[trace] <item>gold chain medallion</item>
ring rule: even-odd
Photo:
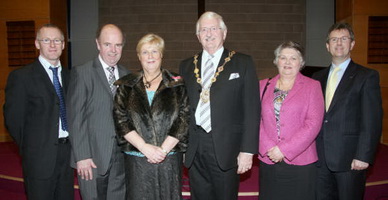
[[[224,69],[225,64],[230,61],[233,56],[235,53],[235,51],[230,51],[228,57],[224,59],[224,63],[219,67],[218,67],[216,72],[213,78],[211,78],[211,82],[209,86],[206,89],[202,84],[202,80],[199,74],[199,70],[197,66],[198,60],[198,55],[197,53],[194,57],[194,61],[193,62],[195,66],[194,72],[195,76],[197,79],[197,83],[201,84],[202,90],[200,94],[200,98],[203,103],[207,103],[209,101],[210,97],[210,88],[214,82],[216,82],[219,75]]]

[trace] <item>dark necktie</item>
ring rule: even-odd
[[[66,106],[65,105],[63,89],[62,88],[58,78],[58,68],[56,67],[50,67],[50,69],[53,73],[53,82],[57,96],[58,96],[60,104],[60,116],[62,128],[62,130],[66,131],[68,130],[67,127],[66,110]]]

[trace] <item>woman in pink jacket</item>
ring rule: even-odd
[[[320,83],[301,74],[300,71],[304,66],[303,51],[303,47],[295,42],[290,41],[282,44],[275,50],[275,55],[274,64],[278,67],[279,74],[273,78],[260,81],[260,87],[262,106],[259,147],[260,171],[260,190],[259,194],[260,200],[290,200],[294,199],[299,200],[313,200],[315,195],[315,184],[316,170],[315,163],[318,159],[316,149],[315,139],[318,134],[321,127],[324,113],[324,102],[322,93]]]

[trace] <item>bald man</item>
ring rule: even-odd
[[[122,51],[125,41],[124,35],[118,26],[112,24],[108,24],[101,27],[97,33],[96,42],[99,53],[98,57],[80,66],[74,67],[71,72],[71,76],[69,85],[68,106],[68,116],[70,135],[70,139],[72,146],[72,151],[71,164],[77,171],[80,187],[81,194],[84,199],[106,199],[125,200],[125,181],[124,158],[117,144],[112,112],[113,108],[113,97],[115,93],[115,86],[112,85],[115,80],[129,73],[127,69],[117,64],[121,57]]]

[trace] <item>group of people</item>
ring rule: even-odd
[[[38,29],[35,44],[40,53],[39,58],[33,63],[10,73],[7,84],[4,111],[6,126],[17,144],[22,158],[24,181],[28,200],[74,199],[73,168],[77,171],[82,199],[167,199],[182,199],[182,164],[189,169],[191,200],[234,200],[238,199],[239,176],[252,168],[254,155],[260,159],[260,200],[293,199],[335,199],[346,200],[363,199],[367,168],[372,163],[382,129],[382,107],[378,72],[353,63],[350,53],[355,44],[354,33],[347,23],[335,23],[328,32],[326,47],[332,57],[331,66],[314,74],[312,79],[299,73],[305,64],[303,46],[293,41],[284,42],[276,48],[274,63],[279,73],[275,77],[258,82],[255,66],[251,56],[223,48],[228,28],[219,13],[205,12],[196,23],[196,35],[204,50],[192,57],[182,61],[177,74],[162,67],[165,42],[160,36],[151,33],[142,37],[137,44],[136,51],[142,68],[136,72],[130,72],[119,64],[126,37],[117,25],[107,24],[98,29],[96,40],[99,56],[83,65],[74,67],[70,71],[61,65],[60,58],[64,45],[64,35],[56,25],[48,24]]]

